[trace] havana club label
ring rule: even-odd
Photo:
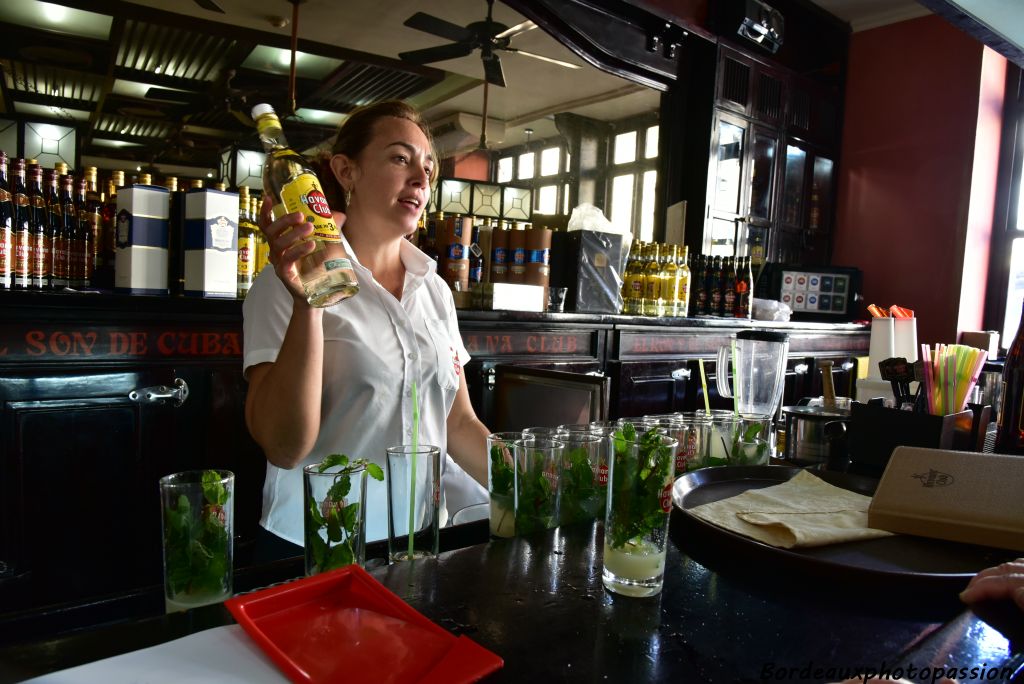
[[[328,242],[340,242],[340,230],[334,221],[329,205],[316,176],[305,172],[283,186],[280,191],[281,206],[284,213],[302,212],[309,223],[314,224],[313,237]],[[276,206],[273,214],[280,217],[278,210]]]

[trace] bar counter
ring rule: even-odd
[[[956,601],[956,587],[894,585],[753,562],[690,535],[677,510],[673,515],[664,589],[660,596],[642,600],[611,595],[601,585],[602,528],[597,523],[568,526],[530,538],[486,541],[446,552],[435,560],[373,568],[371,574],[413,607],[449,631],[467,636],[501,656],[506,664],[488,682],[544,681],[675,682],[838,681],[860,669],[900,671],[911,681],[931,681],[931,668],[976,668],[977,681],[1019,681],[1024,675],[1024,617],[1011,606],[995,605],[980,611],[991,622],[1006,631],[1007,637]],[[148,614],[57,636],[13,641],[9,629],[0,653],[0,681],[14,681],[168,641],[197,631],[233,622],[221,604],[170,616],[153,615],[152,606],[163,602],[159,588],[151,588]],[[302,570],[293,560],[262,568],[264,582],[284,580]],[[486,537],[486,521],[458,527],[465,541]]]

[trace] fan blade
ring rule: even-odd
[[[536,59],[559,65],[565,67],[575,69],[580,69],[581,66],[530,52],[517,49],[518,48],[504,48],[505,50]]]
[[[221,8],[212,0],[192,0],[201,8],[210,11],[224,14],[226,12]]]
[[[467,43],[451,43],[451,44],[407,52],[398,54],[399,59],[419,64],[423,64],[462,57],[470,54],[473,50],[473,46]]]
[[[532,21],[528,20],[511,27],[500,33],[494,36],[494,39],[510,38],[536,28],[538,26]]]
[[[145,98],[160,101],[184,104],[194,104],[203,101],[204,95],[185,91],[174,90],[157,87],[150,87],[145,94]]]
[[[425,32],[442,37],[455,42],[470,42],[473,38],[473,34],[465,28],[431,15],[419,12],[405,20],[404,25]]]
[[[492,84],[501,87],[505,87],[506,85],[500,61],[497,55],[489,55],[482,58],[486,80]]]

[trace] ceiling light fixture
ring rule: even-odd
[[[141,166],[137,166],[136,169],[137,172],[141,172],[142,168]]]
[[[209,172],[205,175],[207,175],[207,178],[213,178],[214,174],[211,172]]]
[[[157,65],[154,70],[154,71],[156,74],[160,74],[162,71],[162,65]]]

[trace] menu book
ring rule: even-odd
[[[1024,457],[901,446],[894,450],[868,510],[868,523],[871,528],[967,543],[1024,551]]]

